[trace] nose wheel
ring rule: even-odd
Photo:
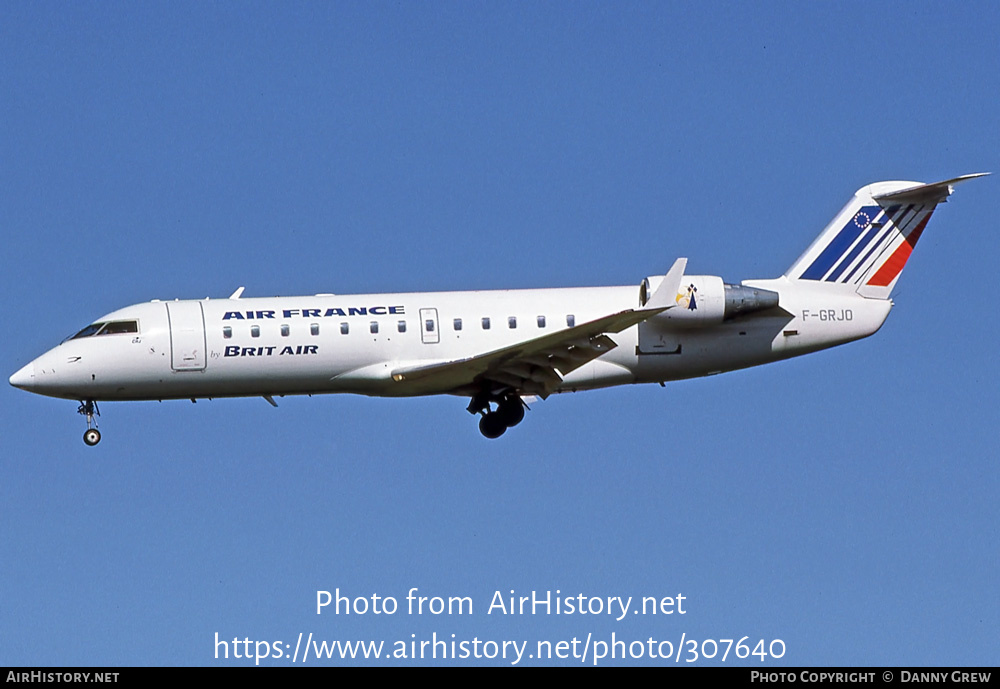
[[[95,446],[100,442],[101,434],[98,429],[95,417],[100,415],[99,409],[95,401],[91,400],[82,401],[77,412],[86,417],[88,428],[83,435],[83,439],[86,445],[91,446]]]

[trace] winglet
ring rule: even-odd
[[[671,308],[677,305],[676,298],[680,288],[687,262],[687,258],[678,258],[648,301],[643,305],[645,309],[660,308]]]

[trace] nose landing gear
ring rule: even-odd
[[[88,428],[83,435],[83,439],[86,445],[91,446],[95,446],[100,442],[101,434],[97,427],[95,416],[100,416],[99,408],[94,400],[82,401],[78,409],[78,413],[86,417]]]

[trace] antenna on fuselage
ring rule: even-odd
[[[230,295],[229,299],[234,300],[238,300],[241,296],[245,288],[244,286],[240,286]]]

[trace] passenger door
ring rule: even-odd
[[[171,352],[171,365],[174,371],[198,371],[206,369],[206,337],[202,304],[198,301],[166,302],[170,332]]]

